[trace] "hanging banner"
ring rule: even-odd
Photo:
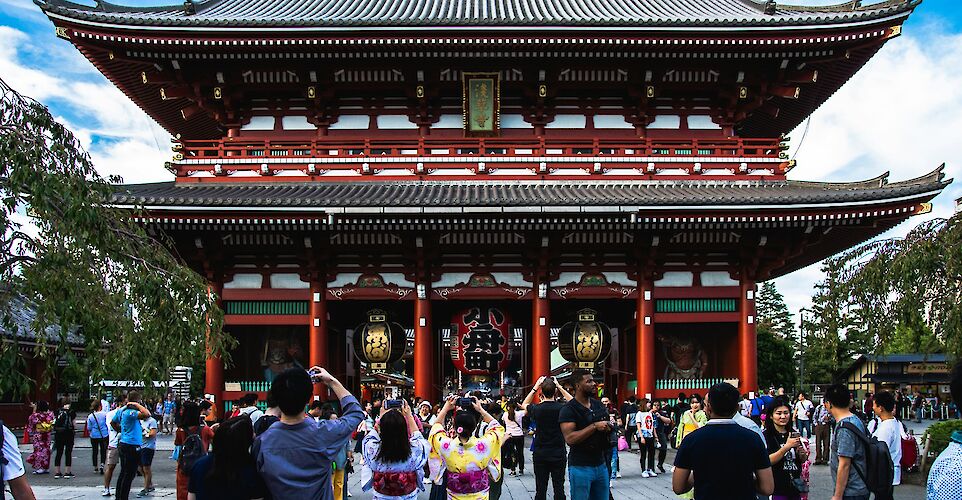
[[[496,137],[500,135],[500,100],[499,73],[462,73],[463,93],[463,112],[464,132],[466,137]]]
[[[506,314],[499,309],[491,307],[472,307],[456,314],[452,321],[457,330],[456,335],[451,338],[451,355],[453,363],[458,370],[467,375],[489,375],[503,371],[507,366],[509,359],[510,321]]]
[[[563,358],[572,363],[576,364],[577,368],[594,369],[596,365],[607,358],[611,350],[612,337],[610,330],[607,325],[596,320],[597,312],[591,309],[583,309],[578,312],[578,322],[568,322],[560,328],[558,335],[559,351]]]

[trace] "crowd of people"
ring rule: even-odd
[[[593,374],[577,369],[564,387],[555,378],[541,377],[522,400],[492,400],[478,393],[450,394],[436,406],[425,400],[388,399],[359,402],[338,380],[321,368],[285,370],[273,380],[264,410],[257,408],[257,394],[246,395],[225,417],[217,419],[215,406],[203,400],[144,402],[136,390],[113,402],[94,401],[87,420],[94,472],[104,475],[104,495],[126,500],[138,472],[145,482],[140,497],[153,491],[151,468],[158,432],[174,433],[177,500],[247,499],[274,498],[340,500],[350,496],[348,476],[359,472],[361,488],[380,500],[412,500],[425,491],[432,499],[473,500],[500,499],[505,476],[523,475],[527,464],[535,477],[535,500],[547,499],[549,485],[555,499],[607,500],[623,468],[617,453],[637,445],[641,478],[671,474],[672,490],[682,498],[771,498],[775,500],[806,500],[811,466],[827,464],[833,481],[833,499],[890,499],[902,476],[904,427],[899,418],[899,394],[883,391],[872,395],[870,416],[843,384],[828,387],[819,405],[803,393],[793,397],[774,390],[750,399],[725,382],[713,386],[704,394],[680,395],[674,402],[629,398],[617,409],[608,398],[599,399]],[[26,459],[36,474],[49,473],[52,459],[56,477],[73,478],[71,459],[76,413],[64,400],[55,411],[39,401],[27,424],[34,451]],[[933,465],[927,489],[930,500],[961,497],[962,436],[959,432]],[[33,499],[13,434],[3,428],[4,476],[16,500]],[[954,400],[962,396],[962,363],[953,370],[951,389]],[[314,401],[315,384],[323,384],[337,398],[329,402]],[[525,436],[533,434],[530,465],[525,462]],[[673,465],[665,465],[668,448],[677,448]],[[111,492],[111,479],[119,463],[116,489]]]

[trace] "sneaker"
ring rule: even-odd
[[[59,479],[63,478],[64,476],[62,473],[58,472],[54,474],[54,478]]]
[[[649,473],[649,477],[658,477],[658,474],[651,470],[649,470],[648,473]]]
[[[155,487],[152,486],[148,488],[145,490],[149,493],[151,493],[155,491]]]
[[[110,489],[108,488],[104,488],[102,492],[101,496],[106,497],[110,497],[111,495]]]
[[[651,477],[648,472],[649,471],[643,471],[641,475],[642,478],[647,478]]]
[[[68,479],[76,477],[75,476],[75,474],[71,472],[66,472],[63,476],[63,477]]]
[[[141,498],[145,497],[149,494],[145,491],[147,490],[141,490],[141,491],[137,493],[136,497]]]
[[[347,497],[351,497],[353,496],[350,491],[347,491]]]
[[[616,478],[622,478],[622,474],[619,472],[616,473]]]

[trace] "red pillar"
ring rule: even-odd
[[[540,376],[549,376],[551,371],[550,360],[551,347],[550,342],[550,304],[548,298],[547,284],[540,279],[536,279],[534,283],[535,294],[532,305],[531,363],[530,384],[535,384]]]
[[[431,305],[429,295],[431,290],[425,285],[415,300],[415,314],[414,367],[415,395],[429,401],[438,401],[435,397],[435,384],[439,383],[435,378],[434,338],[431,328]]]
[[[205,376],[205,394],[210,394],[214,396],[215,406],[218,416],[222,416],[224,411],[224,403],[223,399],[224,387],[224,364],[221,356],[212,356],[209,348],[207,352]],[[223,283],[219,280],[210,280],[209,292],[215,295],[217,307],[223,308],[222,297]]]
[[[638,280],[638,291],[636,327],[636,365],[637,385],[636,394],[637,398],[653,397],[655,392],[655,345],[654,322],[654,310],[652,296],[652,283],[648,280]]]
[[[320,279],[313,279],[310,284],[311,296],[309,311],[309,365],[314,366],[320,366],[333,371],[334,367],[329,366],[328,352],[327,327],[326,286],[326,282]],[[323,400],[327,399],[327,388],[322,384],[314,384],[314,396]]]
[[[740,392],[745,393],[758,389],[757,372],[757,347],[755,317],[755,283],[747,277],[747,273],[743,272],[740,283],[739,312],[740,318],[738,332],[739,376]]]

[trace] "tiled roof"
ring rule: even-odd
[[[939,191],[947,185],[941,168],[925,176],[908,181],[887,184],[886,176],[855,183],[825,183],[794,181],[685,180],[681,181],[502,181],[494,180],[462,181],[386,181],[328,182],[221,182],[181,183],[169,182],[118,186],[113,201],[120,206],[142,204],[148,207],[210,207],[267,209],[271,208],[432,207],[576,207],[594,206],[676,207],[774,206],[870,202],[915,197]]]
[[[5,286],[0,286],[3,289],[0,306],[2,313],[8,314],[12,324],[15,328],[15,332],[0,320],[0,338],[15,338],[20,341],[50,343],[58,343],[60,338],[60,327],[55,325],[48,326],[44,331],[43,339],[40,339],[34,327],[37,315],[34,305],[20,294],[10,293]],[[72,328],[67,334],[66,338],[69,345],[76,347],[84,345],[84,339],[78,333],[77,328]]]
[[[906,12],[914,8],[921,0],[890,0],[863,6],[857,0],[827,7],[804,7],[757,0],[399,0],[210,0],[193,2],[188,10],[183,3],[161,7],[133,7],[114,5],[98,0],[93,8],[63,0],[33,0],[46,12],[73,19],[123,25],[205,27],[301,27],[409,27],[538,26],[715,27],[822,25],[866,21]]]

